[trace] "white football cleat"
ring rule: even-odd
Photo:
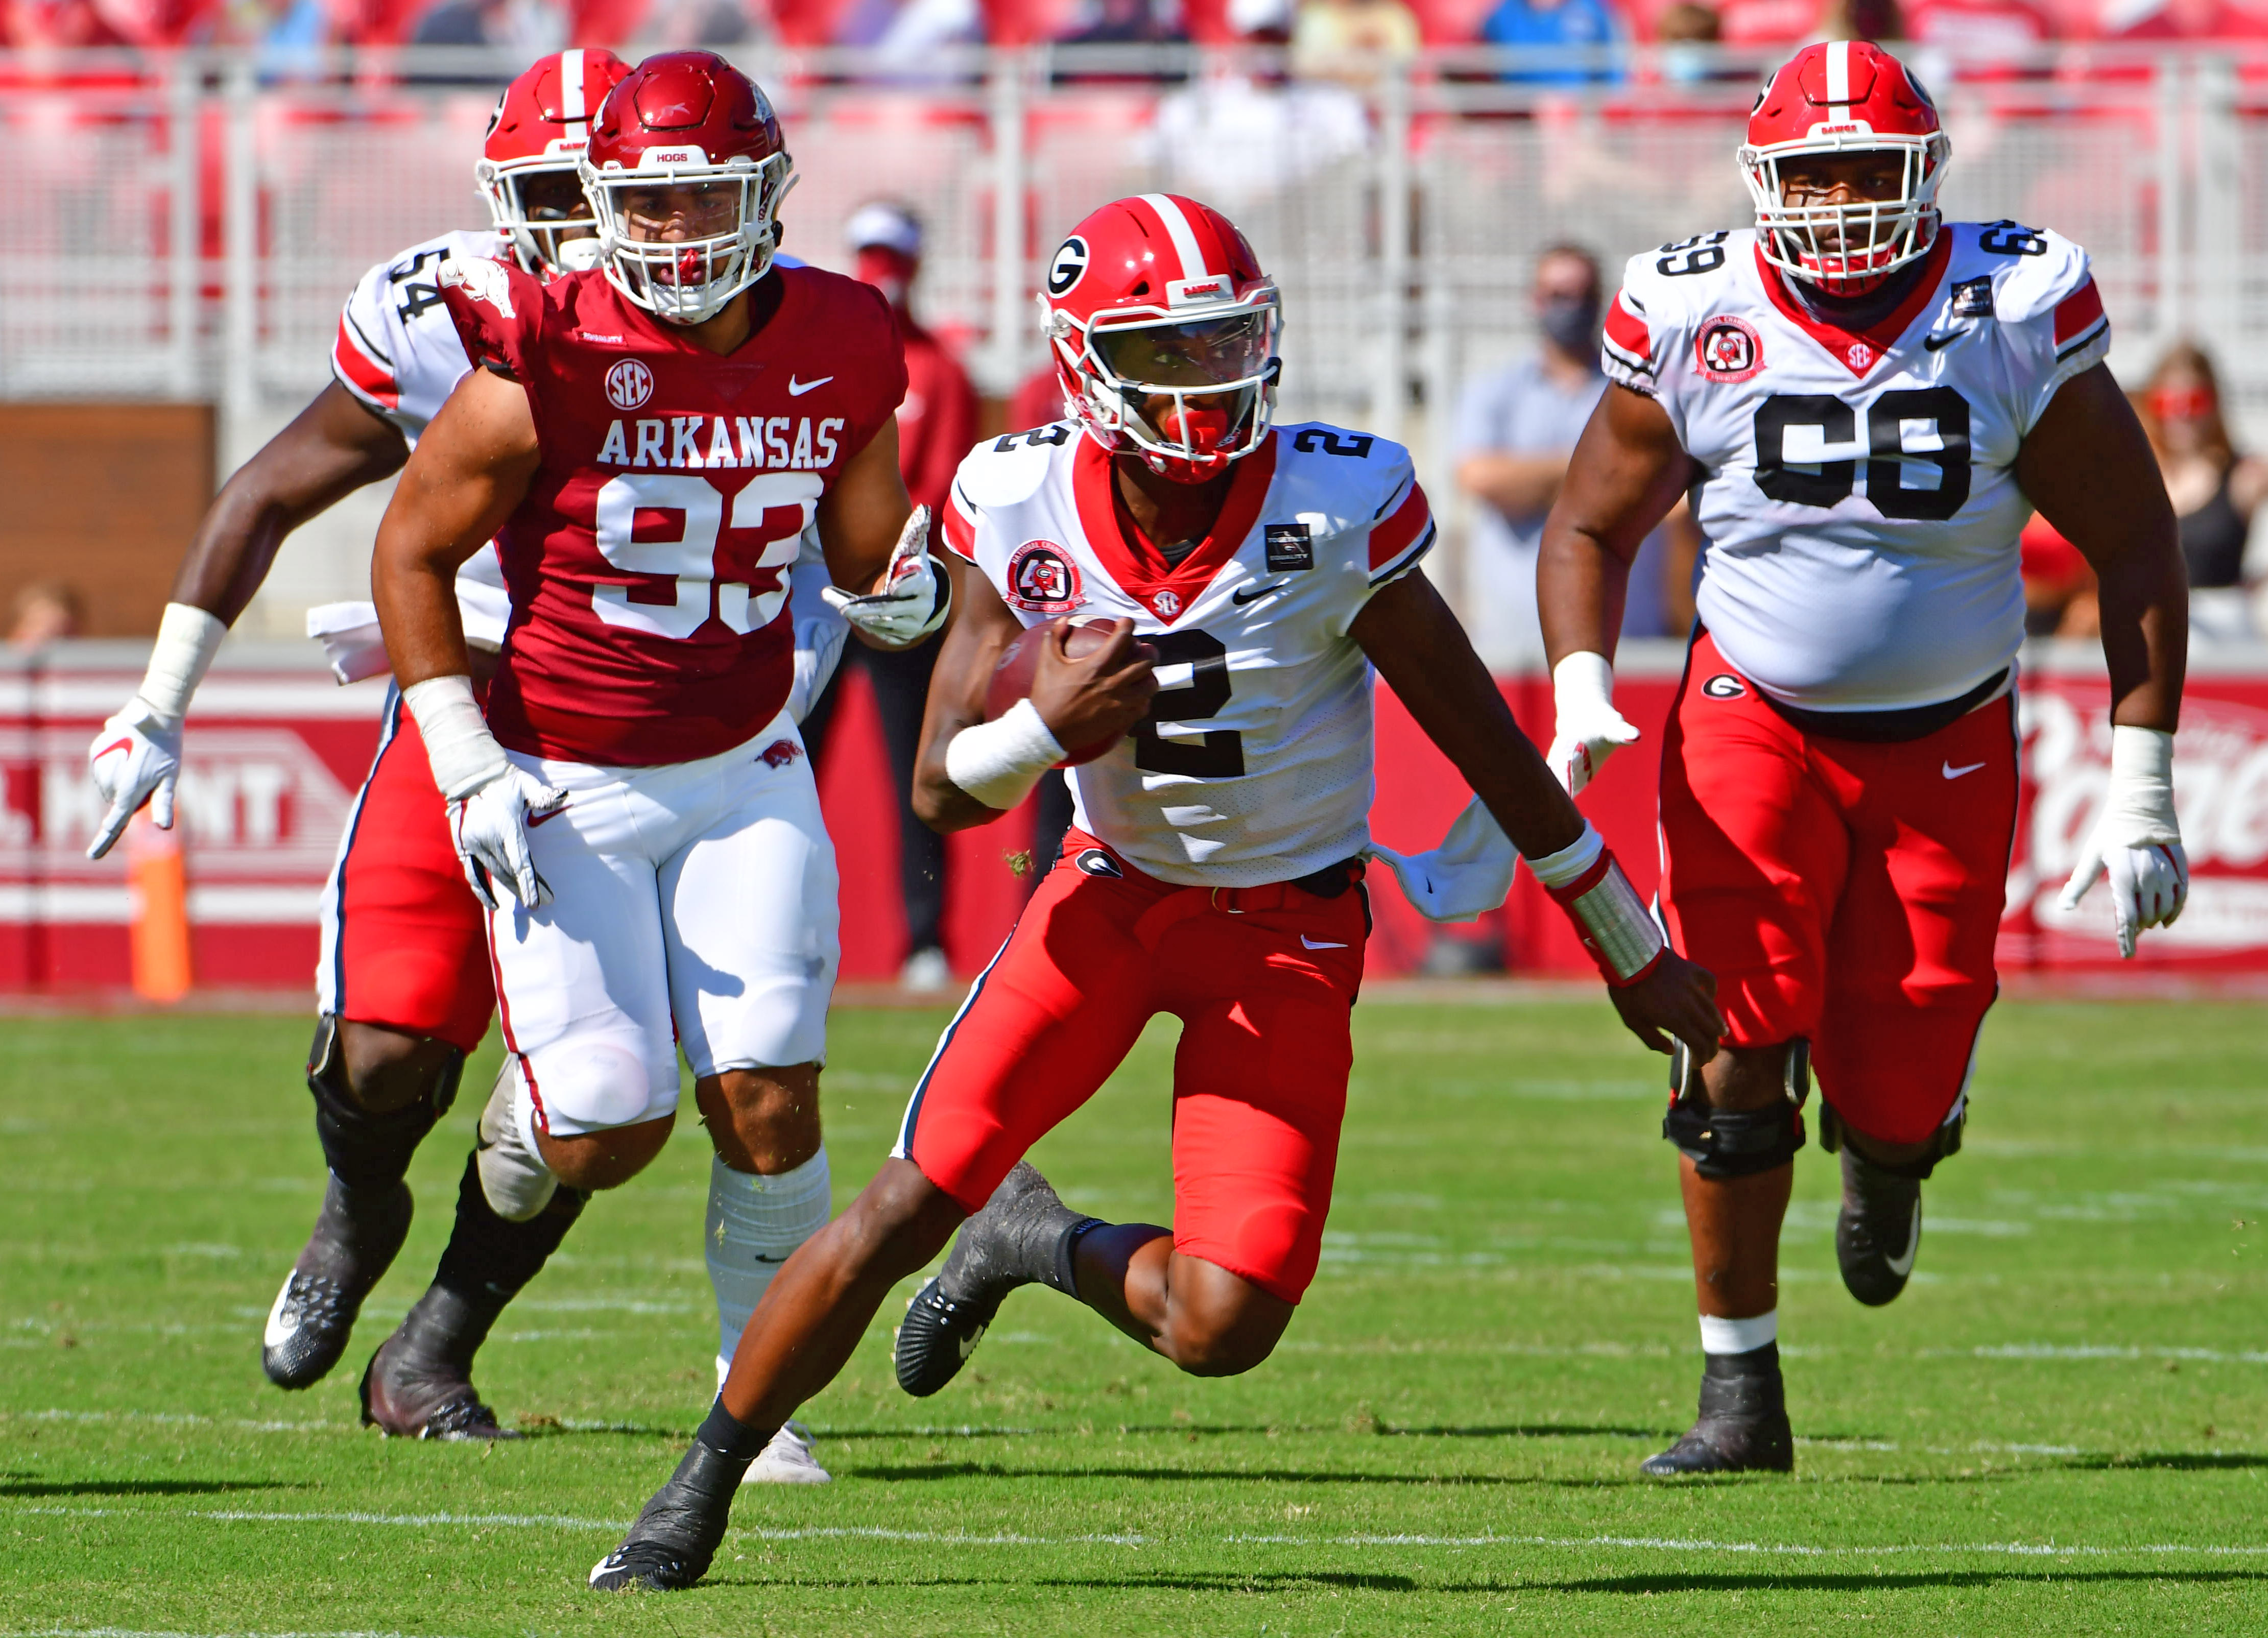
[[[804,1425],[792,1420],[783,1426],[746,1470],[743,1483],[820,1485],[831,1483],[833,1478],[815,1459],[810,1430]]]

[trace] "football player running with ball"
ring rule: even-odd
[[[1660,901],[1675,945],[1719,978],[1726,1052],[1677,1057],[1664,1135],[1678,1147],[1706,1357],[1697,1424],[1644,1470],[1657,1476],[1793,1466],[1777,1342],[1777,1252],[1810,1075],[1818,1076],[1822,1146],[1840,1154],[1844,1194],[1836,1239],[1844,1282],[1862,1304],[1888,1304],[1904,1288],[1920,1241],[1920,1184],[1959,1144],[1977,1037],[1997,989],[1993,952],[2018,801],[2014,666],[2023,628],[2017,534],[2036,507],[2098,572],[2112,703],[2110,790],[2065,901],[2108,874],[2120,950],[2180,914],[2188,882],[2169,777],[2185,656],[2186,587],[2173,517],[2143,431],[2104,364],[2109,327],[2083,251],[2057,235],[2010,224],[1943,223],[1935,204],[1949,149],[1930,99],[1900,62],[1870,44],[1838,41],[1807,47],[1764,88],[1740,155],[1757,209],[1755,230],[1705,235],[1633,258],[1604,330],[1609,390],[1584,434],[1543,538],[1538,586],[1558,707],[1553,766],[1573,790],[1637,731],[1613,709],[1611,661],[1629,564],[1646,534],[1688,489],[1711,545],[1697,595],[1698,623],[1662,749]]]
[[[899,477],[893,415],[907,381],[895,323],[879,294],[847,277],[774,263],[778,207],[794,176],[777,120],[756,85],[711,53],[650,57],[620,82],[593,115],[580,174],[597,216],[597,267],[543,283],[500,262],[450,262],[439,291],[475,364],[417,444],[379,531],[372,585],[387,650],[446,807],[455,847],[484,902],[509,1076],[482,1121],[479,1182],[501,1216],[531,1218],[562,1194],[620,1186],[658,1154],[676,1120],[681,1044],[716,1153],[709,1238],[726,1348],[772,1269],[826,1219],[830,1201],[816,1090],[838,950],[836,864],[789,702],[794,678],[787,572],[815,522],[845,618],[875,642],[901,646],[932,633],[949,606]],[[452,584],[461,562],[495,539],[512,618],[482,709]],[[447,1268],[412,1317],[420,1355],[446,1354],[473,1314],[446,1289]],[[373,1365],[372,1400],[393,1390],[385,1355]],[[825,1479],[789,1430],[801,1478]]]
[[[1078,419],[983,444],[961,465],[944,524],[964,603],[932,684],[917,803],[941,830],[990,823],[1072,752],[1079,813],[1051,871],[945,1033],[908,1106],[893,1156],[847,1212],[790,1259],[747,1327],[718,1401],[676,1472],[590,1579],[596,1588],[679,1589],[699,1581],[724,1533],[741,1466],[846,1361],[893,1284],[926,1264],[965,1221],[957,1245],[900,1328],[896,1371],[909,1392],[933,1393],[955,1373],[1011,1289],[1049,1284],[1192,1375],[1232,1376],[1267,1359],[1314,1273],[1334,1175],[1368,917],[1361,879],[1372,790],[1373,665],[1577,919],[1632,1031],[1660,1050],[1672,1032],[1705,1060],[1720,1031],[1706,974],[1671,952],[1622,873],[1521,733],[1454,617],[1418,568],[1434,530],[1404,449],[1327,425],[1270,428],[1279,311],[1277,290],[1229,221],[1191,200],[1151,194],[1111,203],[1083,221],[1053,256],[1043,300],[1049,343]],[[1182,1019],[1173,1116],[1174,1226],[1106,1223],[1065,1206],[1021,1156],[1088,1098],[1160,1011]],[[985,721],[994,670],[1016,640],[1039,644],[1029,694]],[[1061,615],[1101,624],[1108,640],[1073,658]]]

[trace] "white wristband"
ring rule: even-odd
[[[1571,704],[1611,705],[1614,689],[1613,667],[1604,656],[1594,651],[1580,650],[1565,655],[1552,670],[1555,706],[1560,716],[1565,716]]]
[[[166,606],[144,681],[137,694],[159,725],[169,730],[180,727],[194,693],[227,635],[227,627],[214,614],[192,606],[170,602]]]
[[[2175,736],[2167,731],[2114,724],[2111,735],[2110,779],[2104,834],[2128,847],[2181,841],[2170,775]]]
[[[1020,804],[1048,770],[1061,761],[1065,753],[1028,698],[1019,701],[997,720],[961,730],[946,746],[946,771],[953,783],[989,807],[1005,812]]]
[[[458,674],[432,678],[405,688],[401,698],[417,724],[435,782],[444,797],[458,801],[491,781],[511,766],[488,727],[475,700],[470,677]]]
[[[1542,858],[1527,860],[1533,875],[1547,888],[1564,887],[1574,882],[1590,870],[1604,848],[1603,838],[1587,820],[1580,837],[1565,848]]]

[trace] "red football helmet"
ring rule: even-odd
[[[777,114],[755,84],[714,53],[696,50],[659,54],[642,62],[610,92],[594,121],[580,175],[599,218],[599,261],[623,297],[670,322],[695,325],[718,314],[733,297],[768,273],[779,239],[777,209],[796,179]]]
[[[1762,253],[1771,264],[1833,296],[1856,296],[1879,287],[1892,271],[1928,253],[1941,225],[1936,198],[1951,150],[1933,101],[1919,82],[1900,61],[1870,42],[1837,40],[1808,46],[1771,77],[1757,99],[1739,156],[1755,205]],[[1901,155],[1904,180],[1896,199],[1839,205],[1792,206],[1786,202],[1780,168],[1793,158],[1886,151]]]
[[[598,243],[588,230],[590,207],[582,195],[577,168],[589,137],[590,120],[609,91],[630,72],[629,65],[605,49],[574,49],[543,56],[505,87],[492,114],[476,176],[497,228],[524,269],[538,275],[597,266]],[[573,184],[570,188],[539,188],[540,197],[531,202],[526,184],[540,177],[559,177]],[[573,221],[587,224],[576,237],[562,239],[562,224]]]
[[[1041,303],[1046,334],[1069,404],[1090,436],[1108,451],[1138,450],[1152,468],[1181,482],[1202,483],[1261,444],[1269,430],[1279,371],[1280,297],[1243,235],[1220,212],[1183,197],[1149,193],[1108,204],[1080,222],[1051,258]]]

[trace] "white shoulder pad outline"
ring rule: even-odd
[[[1982,268],[1993,279],[1995,318],[2003,322],[2020,324],[2044,316],[2084,286],[2091,275],[2090,260],[2082,247],[2055,231],[2006,221],[1955,224],[1956,250],[1969,253],[1961,259]]]
[[[963,458],[955,473],[954,489],[972,507],[979,510],[1015,505],[1028,500],[1044,484],[1057,460],[1070,459],[1085,436],[1082,430],[1068,422],[1057,422],[1042,428],[1005,435],[978,443]],[[1065,435],[1059,439],[1050,436],[1059,430]]]

